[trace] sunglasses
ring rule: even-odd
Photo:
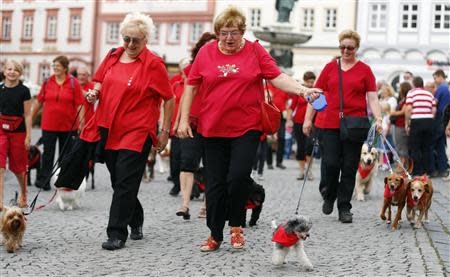
[[[353,51],[357,48],[353,46],[349,46],[341,45],[340,44],[339,49],[343,51],[346,49],[349,51]]]
[[[146,37],[142,38],[136,38],[127,36],[123,36],[123,41],[126,43],[140,44],[145,38]]]
[[[241,33],[240,31],[229,31],[231,32],[224,31],[220,31],[219,34],[222,37],[228,37],[229,34],[232,37],[236,37],[242,34]]]

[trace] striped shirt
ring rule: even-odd
[[[434,97],[432,93],[422,88],[416,88],[408,92],[405,105],[412,105],[411,119],[433,118],[432,108],[436,106],[436,102]]]

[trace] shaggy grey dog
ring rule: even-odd
[[[274,243],[274,247],[272,257],[272,263],[278,266],[285,263],[286,257],[292,248],[296,253],[302,267],[309,271],[313,270],[313,266],[305,252],[303,242],[305,240],[310,236],[309,232],[312,226],[312,223],[310,219],[304,216],[296,216],[285,223],[277,226],[274,220],[272,223],[272,227],[276,229],[273,236],[272,240]]]

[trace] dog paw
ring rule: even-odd
[[[386,220],[386,216],[384,215],[380,215],[380,217],[382,220]]]
[[[304,264],[303,267],[305,271],[313,271],[313,269],[314,269],[312,264],[310,263],[306,264]]]
[[[386,224],[391,224],[391,220],[389,218],[387,221],[386,219]]]
[[[420,229],[422,226],[422,224],[418,222],[416,222],[413,227],[415,228],[413,229]]]
[[[357,196],[356,199],[358,201],[362,201],[360,202],[364,201],[364,196]]]

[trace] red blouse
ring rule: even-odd
[[[109,134],[105,149],[125,149],[140,152],[147,137],[150,136],[154,145],[157,145],[156,134],[156,127],[160,112],[161,99],[170,100],[173,96],[164,62],[145,47],[134,62],[127,64],[121,63],[119,59],[125,48],[119,47],[112,53],[108,53],[95,74],[93,80],[102,83],[102,87],[99,98],[99,104],[95,115],[84,128],[81,138],[87,141],[97,141],[99,137],[98,126],[109,128]]]
[[[367,92],[377,91],[376,90],[375,76],[369,66],[359,60],[353,67],[346,71],[342,71],[343,87],[343,111],[345,116],[367,116],[367,107],[366,96]],[[339,128],[339,81],[338,64],[336,60],[333,60],[325,66],[316,82],[315,87],[323,89],[328,105],[326,110],[319,113],[319,117],[315,123],[318,128]]]
[[[299,96],[293,96],[292,98],[292,102],[290,108],[293,112],[293,117],[292,115],[293,122],[299,124],[303,124],[304,122],[307,106],[308,103],[303,97]]]
[[[238,137],[251,130],[262,130],[260,108],[260,103],[263,99],[262,78],[273,79],[281,74],[274,60],[260,44],[247,41],[241,51],[232,55],[225,55],[219,51],[217,40],[204,45],[200,50],[192,66],[187,83],[194,86],[201,86],[202,98],[198,129],[199,133],[206,137]]]
[[[41,123],[42,130],[51,131],[66,132],[76,130],[79,124],[73,124],[78,112],[78,107],[83,104],[84,100],[80,85],[77,79],[67,74],[64,83],[61,85],[58,84],[54,75],[45,81],[36,99],[43,104],[43,109]]]

